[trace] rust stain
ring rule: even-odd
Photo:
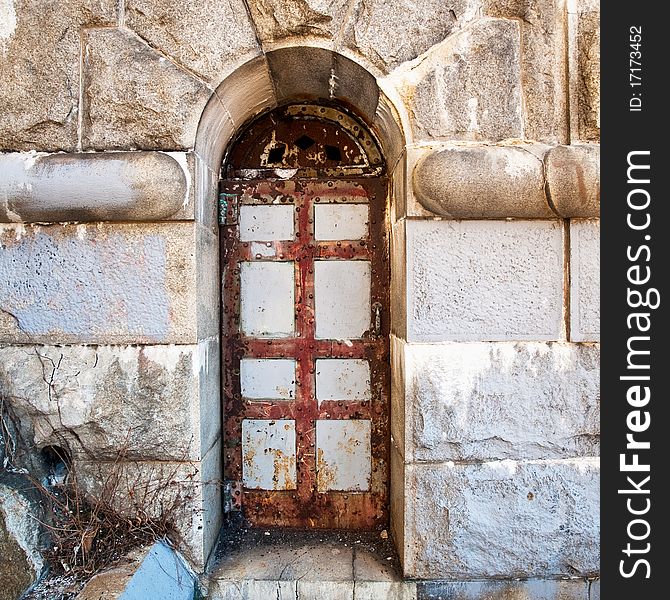
[[[326,492],[333,486],[337,479],[337,469],[336,465],[330,465],[325,459],[323,449],[319,448],[317,450],[317,472],[318,492]]]
[[[290,118],[285,128],[277,127],[274,133],[256,128],[234,148],[228,161],[227,174],[233,178],[222,182],[222,191],[236,195],[242,203],[292,203],[295,207],[296,240],[267,242],[268,254],[261,259],[295,261],[295,337],[270,340],[244,337],[239,332],[240,285],[239,262],[258,260],[249,243],[240,243],[237,224],[222,226],[221,253],[223,288],[222,314],[224,342],[222,381],[225,420],[224,445],[224,478],[235,481],[242,480],[242,469],[255,455],[241,452],[241,428],[244,419],[287,419],[295,421],[296,455],[273,450],[275,488],[282,481],[288,489],[272,490],[243,489],[240,497],[245,515],[255,526],[286,526],[327,528],[384,529],[388,524],[389,394],[389,262],[385,215],[388,180],[377,177],[382,166],[374,141],[352,120],[335,135],[335,128],[318,120],[320,107],[313,108],[296,130],[297,107],[283,115]],[[363,259],[372,262],[371,304],[381,304],[380,329],[373,327],[359,340],[315,340],[314,305],[314,261],[318,259]],[[369,492],[326,491],[337,478],[337,471],[315,447],[315,422],[319,419],[365,419],[371,421],[371,478]],[[263,358],[291,357],[296,360],[296,397],[277,401],[247,401],[241,397],[239,364],[242,357]],[[322,357],[367,359],[371,375],[371,400],[356,401],[334,400],[317,403],[315,389],[315,360]],[[369,234],[365,239],[324,242],[314,241],[313,206],[319,202],[355,202],[368,201],[370,207]],[[296,142],[303,133],[322,146],[297,152],[287,147],[285,168],[299,158],[299,167],[291,180],[271,175],[267,162],[274,147]],[[322,160],[325,144],[335,141],[345,166]],[[361,451],[355,438],[343,444],[342,451],[350,455]],[[301,178],[306,174],[326,176],[323,180]],[[259,179],[245,179],[252,170]],[[266,153],[265,168],[259,155]],[[366,139],[372,147],[366,150]],[[337,111],[329,116],[337,118]]]
[[[295,489],[295,481],[293,477],[293,472],[295,468],[295,457],[286,455],[282,450],[274,450],[274,472],[273,477],[274,489],[277,490],[283,489],[290,490]]]

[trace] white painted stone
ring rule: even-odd
[[[570,339],[574,341],[598,341],[600,337],[600,220],[571,220],[570,228]]]
[[[353,491],[366,491],[370,488],[371,466],[371,422],[367,420],[316,420],[317,483],[318,492],[325,492],[330,490]]]
[[[250,489],[275,490],[287,490],[296,489],[296,445],[295,420],[279,420],[245,419],[242,423],[242,443],[243,485]]]
[[[493,580],[449,582],[444,581],[426,582],[422,587],[423,594],[428,598],[446,598],[453,600],[599,600],[589,595],[589,582],[581,578],[559,580],[539,579],[523,581],[517,580]]]
[[[362,581],[356,580],[354,600],[417,600],[417,583],[408,581]]]
[[[359,401],[371,399],[370,386],[370,366],[366,360],[358,359],[316,359],[316,396],[319,403],[325,400],[336,400]]]
[[[582,458],[556,461],[499,461],[480,464],[447,464],[406,465],[408,476],[405,499],[406,513],[404,570],[407,577],[433,579],[471,579],[505,577],[589,576],[599,571],[599,459]]]
[[[196,225],[191,222],[172,222],[156,224],[70,224],[51,226],[0,225],[0,239],[4,248],[0,255],[0,342],[57,343],[194,343],[198,338],[196,311],[201,290],[196,284]]]
[[[599,346],[567,343],[500,342],[494,343],[395,344],[393,349],[402,354],[404,383],[398,394],[404,394],[405,452],[408,461],[476,461],[500,459],[535,460],[599,455],[599,435],[600,431]]]
[[[248,336],[267,337],[287,337],[293,334],[294,328],[294,262],[280,262],[258,261],[258,262],[240,262],[241,294],[241,331]]]
[[[20,416],[25,436],[39,448],[47,445],[68,446],[73,458],[113,461],[122,448],[128,460],[199,460],[214,443],[221,430],[220,407],[218,396],[218,360],[215,352],[211,360],[206,360],[219,340],[213,339],[193,345],[121,346],[8,346],[0,348],[0,389]],[[208,388],[213,379],[217,388],[214,392]]]
[[[556,340],[564,338],[563,310],[563,235],[561,222],[555,221],[444,221],[410,220],[406,225],[407,261],[407,341],[451,341]]]
[[[253,399],[274,399],[289,400],[295,398],[295,371],[296,361],[292,359],[263,359],[243,358],[240,362],[240,369],[241,391],[243,397]]]
[[[217,580],[210,585],[209,591],[211,600],[239,600],[242,598],[246,600],[263,600],[267,599],[278,600],[295,600],[297,596],[296,588],[297,582],[293,581],[246,579],[239,581]]]
[[[316,260],[315,265],[315,303],[316,337],[322,339],[339,339],[360,338],[370,326],[371,299],[370,301],[371,267],[369,261],[327,260]]]
[[[240,236],[240,241],[255,241],[264,242],[278,240],[294,240],[294,207],[290,205],[275,205],[271,206],[259,205],[242,205],[239,210]]]
[[[368,234],[369,208],[367,204],[316,204],[314,208],[314,217],[315,239],[320,240],[355,240],[366,238]]]

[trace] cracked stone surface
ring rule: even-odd
[[[372,0],[356,2],[352,18],[348,24],[343,42],[346,46],[359,52],[384,72],[391,71],[402,63],[416,58],[458,30],[476,17],[481,4],[481,0]]]
[[[566,57],[567,24],[565,10],[565,0],[484,0],[484,14],[496,17],[516,20],[519,24],[521,32],[521,48],[520,55],[523,99],[525,114],[525,138],[550,143],[567,143],[568,106],[566,99],[567,74]]]
[[[406,344],[403,349],[405,365],[406,454],[419,461],[518,459],[528,460],[599,456],[600,410],[599,367],[600,350],[598,344],[532,343]]]
[[[295,36],[311,36],[323,38],[337,38],[341,29],[345,23],[353,0],[250,0],[248,6],[260,40],[264,43],[269,43]]]
[[[0,79],[0,150],[73,151],[77,146],[80,47],[80,28],[110,25],[116,22],[116,0],[59,0],[57,10],[46,10],[44,0],[18,0],[9,3],[7,15],[0,15]]]
[[[519,24],[514,20],[485,18],[476,21],[468,27],[449,37],[447,41],[431,50],[423,61],[409,71],[398,75],[400,90],[410,110],[416,140],[486,140],[497,141],[509,138],[521,138],[524,134],[519,48],[520,40]]]
[[[147,45],[131,32],[118,29],[98,29],[85,32],[83,39],[84,48],[82,144],[85,149],[108,150],[120,149],[179,150],[193,148],[200,115],[211,93],[204,83],[177,66],[164,56]]]
[[[198,384],[200,376],[217,378],[218,365],[208,363],[207,356],[212,350],[206,342],[199,345],[144,346],[8,346],[0,348],[0,390],[22,417],[25,432],[37,447],[67,443],[74,458],[90,460],[113,460],[121,447],[125,448],[127,460],[197,460],[212,444],[220,429],[220,419],[215,401],[207,403],[207,388]]]
[[[209,578],[209,590],[213,600],[233,600],[243,593],[245,598],[277,598],[281,599],[312,598],[375,600],[381,598],[392,600],[413,600],[416,596],[416,583],[402,581],[398,559],[390,539],[380,532],[313,531],[298,531],[275,529],[246,529],[240,524],[234,522],[223,530],[217,550],[216,564]]]
[[[173,58],[177,62],[216,86],[227,72],[243,57],[260,52],[254,29],[247,13],[244,0],[229,0],[225,2],[212,2],[205,0],[166,0],[159,2],[152,0],[127,0],[125,4],[125,25],[137,33],[151,45]]]

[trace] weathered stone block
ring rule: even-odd
[[[305,600],[321,600],[326,597],[332,600],[351,600],[354,596],[354,581],[312,581],[298,580],[297,585],[296,597]]]
[[[477,0],[452,0],[448,1],[432,0],[419,2],[415,1],[397,1],[374,0],[370,2],[357,3],[344,37],[344,43],[350,48],[359,52],[384,72],[389,72],[402,63],[416,58],[475,18],[481,2]]]
[[[589,218],[598,217],[600,213],[600,145],[579,145],[557,146],[550,149],[544,157],[548,195],[553,205],[558,213],[565,218]]]
[[[182,539],[178,549],[201,571],[213,548],[222,523],[220,487],[221,459],[221,446],[218,442],[200,461],[184,462],[167,461],[153,462],[146,461],[80,462],[75,465],[76,482],[86,492],[118,510],[123,515],[134,516],[139,514],[155,518],[165,518],[173,522]]]
[[[252,18],[259,38],[265,44],[296,36],[310,36],[326,38],[336,38],[349,14],[349,0],[326,1],[322,0],[251,0],[248,4],[250,13]]]
[[[483,13],[490,16],[517,20],[521,28],[521,73],[524,110],[525,138],[550,143],[566,143],[568,139],[568,112],[567,91],[568,81],[566,57],[568,40],[565,0],[484,0]]]
[[[518,22],[513,20],[484,18],[476,21],[453,35],[426,55],[425,59],[414,68],[399,76],[398,85],[411,113],[416,140],[442,139],[498,141],[509,138],[521,138],[524,134],[520,69],[520,31]]]
[[[39,448],[47,445],[66,446],[74,457],[89,460],[115,460],[121,451],[127,460],[199,460],[215,443],[222,432],[218,394],[208,388],[208,381],[218,382],[217,340],[207,340],[198,345],[181,346],[11,346],[0,348],[0,391],[21,418],[24,433]]]
[[[450,463],[423,465],[407,465],[405,552],[405,576],[423,579],[511,578],[594,575],[599,568],[599,459],[580,458],[567,460],[528,462],[503,461],[467,465]]]
[[[60,343],[195,343],[199,335],[196,317],[198,291],[196,283],[196,224],[187,222],[142,225],[122,224],[106,224],[47,226],[0,225],[0,342]]]
[[[87,30],[83,35],[83,101],[82,142],[84,149],[141,149],[178,150],[193,148],[199,119],[211,92],[202,82],[146,44],[127,30],[107,28]]]
[[[59,0],[57,11],[46,9],[43,0],[21,0],[12,2],[4,2],[0,14],[0,113],[0,150],[74,151],[77,146],[78,107],[79,99],[80,27],[106,26],[116,22],[116,0]]]
[[[551,218],[556,216],[547,203],[544,189],[543,148],[518,146],[452,146],[429,154],[420,160],[414,169],[412,181],[415,195],[423,207],[436,214],[453,218]]]
[[[356,581],[355,590],[353,600],[417,600],[417,585],[415,582],[403,581]]]
[[[230,600],[271,598],[274,600],[295,600],[297,597],[297,581],[246,579],[239,581],[217,580],[210,584],[209,592],[212,600]]]
[[[561,343],[452,343],[448,344],[404,344],[405,415],[395,415],[398,420],[406,415],[406,461],[480,461],[502,459],[534,460],[599,455],[599,346]]]
[[[572,220],[570,226],[570,339],[574,341],[598,341],[600,337],[600,220]]]
[[[0,155],[0,170],[4,174],[0,184],[0,195],[6,206],[0,206],[0,222],[119,221],[154,221],[193,215],[190,168],[186,153],[132,152],[111,153],[44,154],[18,153]]]
[[[153,47],[171,57],[176,63],[189,69],[214,85],[218,84],[226,73],[242,59],[261,52],[243,0],[232,0],[225,2],[209,2],[205,0],[192,0],[186,3],[180,0],[128,0],[125,4],[125,25],[137,33]]]
[[[517,581],[483,581],[461,582],[433,582],[419,583],[417,600],[439,599],[460,600],[590,600],[588,582],[583,579],[573,579],[571,580],[539,580]]]
[[[35,511],[28,499],[16,489],[0,484],[0,574],[2,578],[2,590],[0,590],[0,600],[14,600],[23,596],[23,594],[34,581],[42,575],[43,561],[39,551],[40,547],[39,530]]]
[[[407,341],[490,341],[513,340],[556,340],[564,338],[563,311],[563,227],[559,221],[444,221],[410,220],[407,224],[407,295],[408,309]]]
[[[399,450],[396,443],[392,440],[390,451],[390,532],[396,548],[398,552],[401,563],[404,563],[404,555],[405,511],[405,491],[406,487],[405,472],[405,464],[404,459]]]
[[[600,137],[600,2],[596,0],[578,0],[574,3],[576,7],[576,23],[570,37],[571,44],[575,46],[572,50],[576,56],[576,71],[577,79],[574,83],[576,88],[570,92],[576,95],[576,100],[578,115],[572,115],[577,121],[578,126],[577,133],[578,139],[586,141],[599,141]]]

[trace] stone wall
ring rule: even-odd
[[[242,124],[263,110],[290,100],[333,100],[360,113],[380,140],[391,174],[392,292],[392,530],[407,576],[432,579],[592,576],[598,572],[598,346],[599,72],[598,3],[588,0],[322,1],[312,0],[166,0],[64,0],[50,11],[38,0],[0,0],[0,240],[0,390],[24,417],[27,432],[38,446],[67,444],[90,486],[123,447],[130,472],[148,475],[177,471],[196,488],[182,526],[193,557],[202,565],[210,553],[221,522],[221,443],[218,243],[216,183],[225,146]]]

